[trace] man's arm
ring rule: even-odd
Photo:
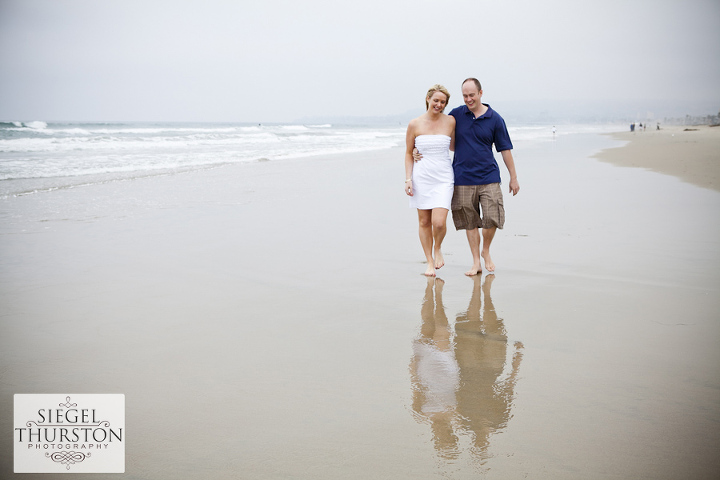
[[[514,196],[518,193],[520,188],[515,167],[514,161],[511,150],[504,150],[500,152],[510,175],[509,190]]]

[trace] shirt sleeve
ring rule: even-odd
[[[498,121],[495,126],[493,142],[495,146],[496,151],[499,152],[506,150],[512,150],[513,146],[503,118],[498,116]]]

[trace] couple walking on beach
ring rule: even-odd
[[[494,272],[495,266],[490,255],[490,245],[498,228],[502,229],[504,224],[504,209],[500,180],[500,170],[492,152],[492,144],[501,155],[510,175],[509,190],[514,196],[520,191],[511,151],[513,147],[504,120],[487,104],[481,103],[482,89],[480,82],[474,78],[468,78],[462,84],[462,92],[465,105],[455,108],[447,115],[443,113],[451,95],[443,85],[433,85],[426,94],[426,112],[409,123],[406,136],[405,168],[406,172],[405,191],[410,197],[410,206],[418,209],[419,235],[428,265],[424,275],[433,277],[444,264],[441,245],[446,233],[447,214],[450,209],[456,230],[465,230],[473,259],[473,265],[465,274],[471,277],[482,273],[481,257],[488,272]],[[450,150],[454,151],[454,160],[450,160]]]

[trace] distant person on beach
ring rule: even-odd
[[[510,175],[509,190],[514,196],[520,191],[513,157],[511,151],[513,147],[503,118],[488,105],[480,102],[483,93],[480,82],[475,78],[468,78],[462,84],[462,92],[465,105],[454,109],[449,114],[455,118],[455,145],[453,165],[455,183],[452,204],[452,215],[456,230],[465,230],[473,259],[473,266],[464,274],[474,277],[482,272],[481,256],[488,272],[495,272],[495,266],[490,254],[490,246],[498,228],[503,229],[505,218],[502,192],[500,186],[500,170],[492,152],[492,145],[500,153]],[[414,156],[416,161],[420,161],[422,157],[421,153]]]
[[[556,127],[554,126],[553,125],[552,130],[553,137],[555,137],[556,131]]]
[[[405,191],[410,198],[410,207],[417,208],[418,214],[420,241],[427,260],[427,268],[423,275],[431,277],[436,276],[436,270],[445,265],[441,249],[442,242],[446,234],[446,220],[453,196],[454,176],[452,162],[449,153],[454,147],[455,118],[443,113],[451,96],[446,88],[437,84],[429,89],[426,96],[426,113],[409,122],[406,135],[405,171],[406,172]],[[416,147],[424,156],[424,161],[416,164],[413,160],[413,151]]]

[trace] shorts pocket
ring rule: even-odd
[[[497,202],[497,223],[498,223],[497,227],[501,229],[503,228],[505,220],[505,213],[503,200],[501,197]]]
[[[454,225],[456,230],[464,229],[467,228],[467,219],[465,211],[461,208],[454,209],[452,211],[452,217]]]

